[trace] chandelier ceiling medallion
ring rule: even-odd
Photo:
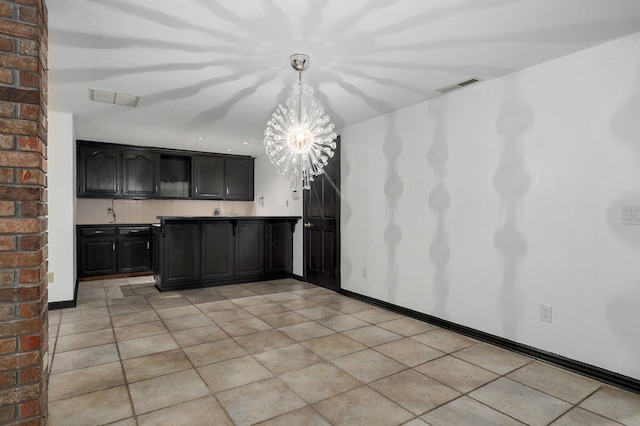
[[[324,113],[324,107],[314,98],[311,90],[304,88],[302,81],[302,72],[308,68],[310,61],[309,55],[304,54],[295,54],[290,57],[291,66],[298,72],[298,85],[292,89],[284,104],[278,104],[267,124],[264,141],[265,149],[267,154],[279,173],[283,174],[290,181],[292,189],[309,189],[314,177],[323,173],[329,159],[333,157],[337,136],[334,130],[335,126],[330,121],[329,116]]]

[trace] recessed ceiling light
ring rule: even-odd
[[[229,152],[233,151],[229,148],[225,151]]]
[[[245,141],[243,141],[242,144],[245,145],[249,145],[249,142]]]
[[[199,136],[195,138],[198,140],[204,140],[205,138],[206,137]]]

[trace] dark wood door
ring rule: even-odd
[[[158,190],[160,158],[159,154],[141,150],[126,150],[123,155],[123,188],[122,195],[133,197],[154,197],[158,194]]]
[[[122,159],[122,153],[120,150],[88,147],[81,147],[78,153],[79,157],[78,166],[78,196],[113,197],[121,194],[121,190],[120,182]]]
[[[234,272],[233,268],[234,264],[234,244],[233,227],[231,222],[217,222],[204,222],[201,224],[202,246],[202,257],[201,261],[202,267],[202,279],[208,280],[233,277]]]
[[[235,275],[241,277],[241,276],[262,275],[264,272],[264,228],[263,221],[259,220],[244,220],[238,222],[236,226]]]
[[[219,156],[196,155],[194,158],[194,194],[195,198],[215,199],[223,199],[225,191],[224,178],[224,158]]]
[[[225,200],[235,200],[254,201],[254,158],[227,158],[225,167],[226,179],[226,189]]]
[[[199,223],[195,222],[185,222],[176,224],[166,224],[163,246],[163,266],[165,267],[163,279],[163,283],[170,286],[179,285],[183,283],[192,283],[200,279],[200,237],[199,233],[200,229]]]
[[[340,141],[338,137],[338,145],[334,156],[324,169],[325,173],[315,177],[310,190],[304,190],[303,224],[304,228],[304,274],[306,281],[331,289],[336,290],[340,288],[340,255],[339,225],[340,205],[340,157],[339,153]]]

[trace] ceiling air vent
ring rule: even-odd
[[[137,106],[140,99],[140,97],[113,92],[100,90],[91,88],[89,96],[90,100],[100,102],[124,106],[135,107]]]
[[[442,94],[473,84],[478,82],[481,80],[478,78],[474,77],[457,83],[455,83],[435,90],[438,92]]]

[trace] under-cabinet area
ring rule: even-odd
[[[117,225],[77,225],[78,278],[147,272],[151,272],[151,224],[119,224]]]
[[[254,200],[254,157],[166,149],[141,147],[86,141],[77,141],[77,196],[95,198],[173,199],[190,199],[250,201]]]
[[[152,263],[156,285],[162,291],[184,288],[200,287],[249,282],[288,277],[292,276],[293,252],[293,232],[299,217],[162,217],[160,225],[153,226],[152,247],[153,258]]]

